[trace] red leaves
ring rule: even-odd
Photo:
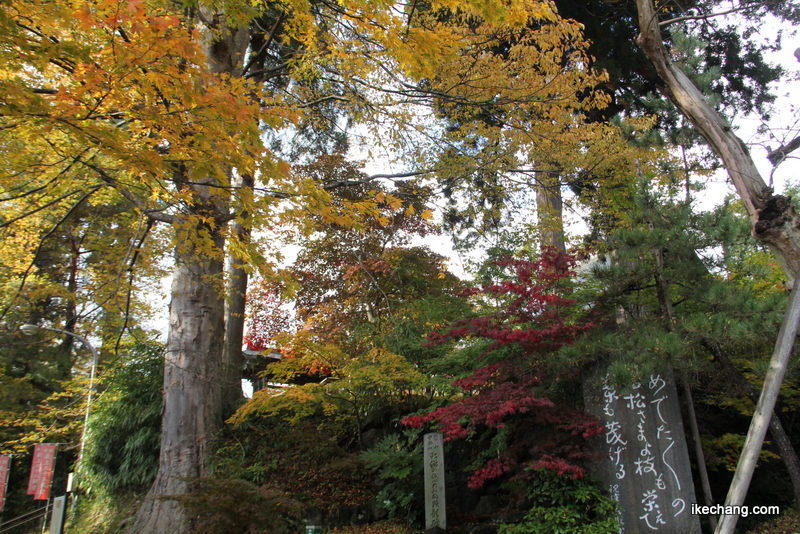
[[[274,337],[279,334],[291,331],[296,327],[281,293],[280,287],[274,282],[265,280],[256,280],[250,286],[248,296],[248,303],[249,311],[246,323],[247,327],[247,333],[244,337],[244,342],[249,350],[257,351],[278,348]]]
[[[418,428],[433,422],[438,423],[446,440],[469,437],[480,427],[499,430],[509,424],[520,422],[520,428],[508,434],[512,440],[505,455],[491,460],[474,472],[469,482],[470,487],[475,488],[514,469],[519,463],[518,455],[534,459],[529,465],[535,468],[547,468],[579,479],[586,471],[579,465],[589,454],[582,442],[603,431],[596,419],[568,406],[557,406],[549,399],[537,396],[536,387],[540,381],[539,370],[547,367],[547,356],[559,348],[574,341],[580,334],[592,328],[593,324],[576,313],[574,300],[565,297],[572,291],[568,281],[573,275],[574,258],[549,249],[536,262],[510,259],[497,263],[513,272],[513,279],[466,290],[463,297],[485,296],[502,303],[497,312],[455,323],[444,332],[429,336],[430,345],[468,338],[482,338],[492,341],[486,354],[503,347],[514,346],[520,350],[509,351],[508,359],[478,368],[470,376],[458,379],[453,384],[464,390],[466,396],[457,402],[428,413],[404,418],[403,424]]]
[[[496,376],[501,364],[497,363],[482,368],[475,371],[468,377],[462,378],[455,381],[454,384],[468,392],[478,387],[485,386],[490,379]]]
[[[584,468],[570,463],[561,458],[557,458],[550,455],[545,455],[530,465],[530,469],[549,469],[556,472],[559,475],[569,474],[574,479],[580,479],[585,475],[586,471]]]
[[[507,417],[519,413],[525,413],[535,406],[554,406],[550,400],[537,397],[532,393],[532,385],[539,381],[529,376],[519,382],[506,381],[495,385],[490,385],[481,378],[490,368],[498,366],[490,366],[477,371],[467,379],[458,382],[473,384],[482,383],[484,387],[479,394],[465,398],[459,402],[440,408],[430,413],[408,417],[403,420],[404,424],[418,429],[428,422],[437,421],[446,440],[468,437],[479,424],[491,428],[503,428]]]
[[[475,471],[468,481],[468,487],[471,489],[480,489],[486,481],[497,478],[510,471],[518,465],[515,459],[509,456],[498,459],[493,459],[489,461],[481,468]]]
[[[515,279],[468,289],[461,294],[465,297],[483,295],[503,302],[499,311],[492,314],[457,322],[445,332],[429,335],[429,344],[436,344],[467,337],[485,338],[494,341],[489,350],[515,344],[527,351],[550,351],[572,342],[576,337],[594,326],[590,321],[581,322],[573,320],[575,300],[563,296],[570,293],[569,280],[575,273],[571,269],[575,263],[574,258],[557,252],[552,248],[543,250],[541,258],[537,261],[510,259],[499,261],[498,265],[512,272]]]

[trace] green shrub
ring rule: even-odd
[[[499,534],[617,534],[618,528],[616,502],[604,494],[600,484],[585,478],[576,480],[568,476],[560,476],[551,470],[538,470],[528,493],[533,504],[522,523],[501,525]]]
[[[382,439],[375,447],[361,453],[361,457],[369,468],[376,472],[384,484],[377,497],[378,503],[389,511],[390,518],[401,518],[406,520],[409,525],[420,526],[424,507],[423,448],[420,438],[421,429],[409,429],[399,433],[391,434]]]
[[[81,467],[82,487],[103,495],[118,496],[145,491],[151,484],[157,471],[160,443],[164,359],[162,346],[154,341],[133,346],[123,363],[106,373],[106,388],[93,405],[89,425],[83,461]]]
[[[330,427],[322,416],[293,425],[278,416],[266,417],[253,417],[236,427],[229,425],[220,433],[212,466],[215,477],[245,480],[258,486],[269,484],[319,507],[361,504],[374,496],[373,476],[354,452],[338,444],[336,434],[329,432]]]

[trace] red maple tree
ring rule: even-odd
[[[437,423],[446,440],[467,438],[480,428],[501,429],[510,424],[515,425],[503,454],[487,462],[470,476],[469,487],[479,488],[487,481],[514,470],[521,462],[534,469],[546,468],[580,479],[586,472],[581,463],[590,455],[585,441],[603,430],[597,420],[571,405],[554,401],[536,394],[548,373],[548,356],[595,326],[570,296],[576,258],[545,248],[537,261],[507,259],[497,263],[512,275],[508,280],[471,288],[463,293],[464,298],[487,297],[500,304],[494,312],[460,321],[429,337],[431,345],[478,338],[491,341],[483,356],[497,358],[498,349],[508,348],[501,359],[475,369],[472,374],[453,383],[463,391],[463,399],[428,413],[406,417],[402,424],[418,428],[430,423]]]

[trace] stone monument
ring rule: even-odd
[[[610,384],[604,371],[598,368],[584,380],[584,393],[586,409],[598,418],[605,428],[604,434],[596,438],[595,447],[605,456],[592,467],[593,474],[605,484],[612,498],[618,502],[620,510],[620,534],[660,533],[665,534],[700,534],[699,518],[691,513],[691,505],[696,503],[696,499],[676,388],[672,376],[651,375],[647,381],[633,384],[624,391],[619,391]]]
[[[446,530],[445,491],[445,477],[442,433],[429,433],[424,435],[424,476],[425,498],[425,530],[436,529]]]

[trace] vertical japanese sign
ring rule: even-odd
[[[34,448],[33,458],[27,494],[33,496],[35,500],[49,500],[54,464],[57,444],[37,444]]]
[[[443,451],[443,436],[439,433],[429,433],[424,435],[424,445],[423,449],[424,459],[425,510],[426,514],[426,529],[438,528],[446,530],[445,492],[445,477]]]
[[[63,496],[56,497],[53,502],[53,509],[52,513],[49,534],[62,534],[66,508],[66,495],[61,495]]]
[[[11,459],[11,455],[2,455],[0,458],[0,512],[3,511],[6,494],[8,478],[10,469]]]
[[[598,371],[594,377],[585,381],[584,388],[587,410],[597,416],[605,428],[605,433],[599,437],[596,446],[605,458],[595,466],[595,474],[604,481],[612,497],[618,502],[620,510],[620,534],[637,534],[658,532],[664,534],[700,534],[699,518],[690,513],[691,506],[696,500],[677,393],[673,380],[658,374],[651,375],[648,380],[619,391]]]

